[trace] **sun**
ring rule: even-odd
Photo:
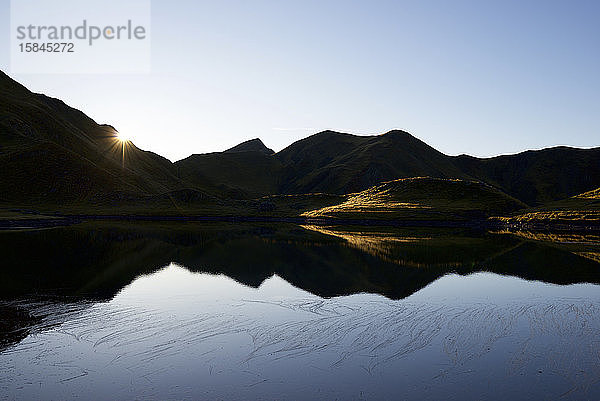
[[[126,134],[119,132],[117,135],[118,140],[122,142],[129,142],[131,140],[129,136]]]

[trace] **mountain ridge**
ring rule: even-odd
[[[180,199],[185,194],[196,194],[190,198],[253,199],[269,195],[324,193],[342,195],[362,191],[386,181],[415,177],[470,180],[483,182],[530,206],[535,206],[573,196],[600,187],[600,148],[583,149],[563,146],[485,158],[446,155],[405,131],[393,130],[380,135],[362,136],[326,130],[296,141],[279,152],[273,152],[257,137],[221,152],[198,154],[173,162],[157,154],[139,149],[131,142],[120,142],[113,126],[97,123],[82,112],[67,105],[60,100],[33,93],[0,71],[0,181],[2,188],[2,203],[22,205],[48,202],[60,206],[99,199],[106,203],[117,205],[122,199],[156,197]]]

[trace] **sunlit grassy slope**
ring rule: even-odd
[[[488,185],[478,182],[453,179],[443,179],[427,177],[400,179],[380,184],[361,192],[349,195],[346,201],[339,204],[318,209],[303,213],[303,216],[316,218],[321,217],[344,219],[431,220],[455,220],[478,219],[501,213],[513,211],[525,207],[523,203]]]
[[[588,226],[600,227],[600,188],[580,194],[564,200],[553,202],[538,208],[525,210],[525,211],[507,216],[497,217],[492,220],[509,225],[541,225],[551,225],[549,226],[563,225],[567,226],[574,225],[583,227]]]

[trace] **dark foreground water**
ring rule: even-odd
[[[0,352],[0,397],[7,399],[227,399],[326,399],[600,399],[600,256],[597,236],[512,234],[435,230],[300,227],[296,226],[163,225],[152,224],[135,226],[87,225],[59,229],[0,233],[3,260],[0,275],[2,326]]]

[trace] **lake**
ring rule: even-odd
[[[0,327],[0,398],[24,400],[86,399],[105,400],[150,399],[303,400],[355,400],[600,399],[600,237],[591,234],[513,233],[452,229],[353,227],[208,223],[151,223],[131,225],[105,222],[59,228],[0,232],[3,259],[0,279],[2,323]]]

